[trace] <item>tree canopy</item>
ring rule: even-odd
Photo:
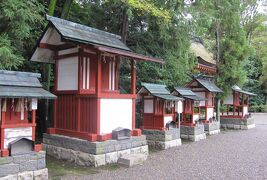
[[[213,1],[207,0],[199,0],[193,1],[181,0],[91,0],[87,1],[81,0],[76,1],[72,0],[31,0],[27,1],[13,0],[5,1],[1,0],[0,7],[1,12],[0,17],[0,65],[0,69],[29,70],[38,71],[49,74],[47,70],[38,64],[27,61],[37,40],[46,24],[44,17],[46,13],[113,33],[121,35],[124,42],[136,52],[164,59],[166,61],[165,65],[143,62],[137,64],[137,83],[144,82],[153,82],[164,83],[169,86],[176,85],[183,85],[191,80],[188,74],[193,73],[197,58],[190,51],[190,43],[193,36],[201,37],[204,41],[206,46],[215,56],[218,66],[218,75],[216,79],[219,86],[227,93],[232,85],[238,84],[258,94],[262,98],[255,99],[254,104],[263,104],[266,98],[267,80],[267,60],[266,15],[258,11],[259,5],[264,6],[264,0],[217,0]],[[122,64],[125,70],[129,69],[129,63]]]

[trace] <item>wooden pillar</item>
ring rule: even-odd
[[[96,134],[100,134],[100,111],[101,111],[100,107],[100,103],[101,99],[100,100],[102,88],[101,85],[102,81],[101,72],[102,74],[101,70],[102,58],[101,60],[101,55],[98,51],[97,57],[98,55],[97,60],[97,69],[96,73],[97,71],[96,80],[96,97],[97,95],[96,100],[97,111],[96,118],[96,127],[95,132]]]
[[[136,124],[135,120],[136,122],[135,115],[135,111],[136,107],[135,103],[136,87],[136,64],[135,60],[132,59],[131,62],[131,91],[133,96],[132,101],[132,129],[135,129]]]
[[[134,96],[136,93],[136,64],[135,60],[132,59],[131,62],[131,91]]]
[[[36,110],[32,110],[32,141],[35,141],[35,136],[36,122]]]

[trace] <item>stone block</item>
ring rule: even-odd
[[[47,168],[43,169],[37,170],[33,172],[34,180],[48,180],[48,169]]]
[[[34,175],[33,177],[33,171],[25,171],[23,172],[18,173],[18,180],[33,180]]]
[[[128,155],[132,152],[131,151],[130,149],[128,149],[124,150],[118,151],[118,157],[120,157],[124,155]]]
[[[136,154],[141,152],[141,148],[139,147],[135,147],[137,148],[131,148],[130,151],[131,154]]]
[[[96,167],[101,166],[106,164],[105,155],[106,154],[101,154],[103,155],[92,155],[94,158],[94,166]]]
[[[1,177],[11,174],[15,174],[19,172],[19,164],[3,164],[5,165],[0,165],[0,177]]]
[[[72,151],[73,155],[72,154],[72,159],[69,159],[70,162],[74,162],[78,165],[83,166],[94,166],[95,164],[93,155],[86,153],[85,153],[78,151]]]
[[[112,153],[107,153],[105,156],[105,160],[107,164],[113,163],[117,163],[118,159],[118,152],[110,152]]]
[[[140,148],[140,152],[144,154],[147,154],[148,156],[149,152],[148,145],[144,145],[146,146],[141,146]]]
[[[42,169],[46,168],[46,162],[45,158],[41,158],[43,159],[38,159],[37,162],[37,169]]]
[[[133,167],[131,166],[141,164],[147,159],[147,155],[139,153],[140,154],[135,154],[125,155],[121,156],[118,160],[118,163],[123,166],[129,167]]]
[[[20,155],[17,155],[13,156],[13,161],[14,163],[18,163],[18,164],[32,160],[37,160],[38,158],[37,153],[33,152],[33,153],[24,154]]]
[[[37,170],[37,160],[29,160],[31,161],[24,162],[19,165],[19,168],[20,172],[27,171],[32,171]]]
[[[235,125],[234,123],[233,128],[234,129],[241,129],[241,125]]]
[[[18,175],[16,174],[10,174],[12,175],[8,175],[4,177],[0,177],[0,180],[17,180],[18,179]]]

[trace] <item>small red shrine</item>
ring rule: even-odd
[[[246,91],[243,90],[236,85],[232,87],[232,92],[223,100],[223,104],[225,107],[226,108],[222,110],[221,117],[222,117],[243,118],[249,115],[249,96],[256,96],[256,94]]]
[[[200,118],[200,109],[199,102],[205,100],[204,98],[198,96],[198,95],[191,91],[191,89],[187,88],[179,87],[175,87],[172,93],[173,95],[181,97],[184,99],[183,112],[182,114],[181,125],[195,126],[196,124],[196,122],[198,122]]]
[[[25,149],[30,150],[41,151],[41,144],[31,144],[35,142],[36,115],[37,105],[38,99],[55,99],[56,96],[43,89],[41,84],[37,78],[40,78],[40,74],[36,73],[19,72],[13,71],[0,70],[0,122],[1,126],[0,131],[0,157],[12,155],[11,150],[16,153],[25,152]],[[12,144],[21,140],[21,143],[15,149],[17,150],[11,149]],[[28,142],[26,141],[30,141],[30,147],[26,147]]]
[[[136,61],[142,60],[163,63],[162,59],[153,58],[134,53],[126,45],[121,42],[120,36],[55,17],[47,16],[49,23],[38,43],[31,58],[32,61],[36,61],[55,64],[55,84],[54,91],[58,98],[55,102],[54,113],[54,127],[47,130],[49,134],[56,134],[74,137],[91,141],[104,141],[112,138],[112,131],[118,127],[128,129],[132,131],[132,135],[140,135],[140,130],[136,130],[135,121],[136,78]],[[131,65],[131,72],[128,78],[131,82],[129,87],[124,87],[120,88],[120,63],[123,61],[129,61]],[[130,88],[130,91],[125,93],[124,89]]]
[[[138,96],[141,97],[143,105],[142,106],[143,110],[142,111],[142,133],[146,135],[146,138],[149,146],[161,150],[179,146],[181,145],[180,130],[180,124],[179,117],[182,112],[183,102],[183,98],[178,97],[171,94],[165,85],[157,84],[146,83],[142,83],[142,86],[138,93]]]
[[[192,80],[187,86],[188,87],[196,94],[204,99],[199,102],[199,108],[198,112],[200,115],[200,120],[201,120],[206,123],[208,123],[213,120],[215,119],[214,104],[214,98],[216,93],[220,93],[223,91],[217,87],[213,82],[213,78],[212,77],[202,76],[201,77],[197,77]]]
[[[175,112],[179,111],[180,114],[182,111],[182,103],[183,99],[172,95],[171,94],[167,89],[166,85],[155,84],[147,83],[142,83],[142,88],[139,90],[138,95],[142,96],[143,108],[143,123],[142,125],[143,129],[150,129],[163,130],[167,128],[167,125],[172,122],[176,122],[176,114]]]

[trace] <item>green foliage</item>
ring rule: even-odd
[[[12,0],[4,1],[2,0],[0,4],[0,12],[1,10],[0,19],[0,60],[1,58],[0,67],[2,69],[16,69],[22,65],[23,61],[29,57],[29,52],[34,44],[32,40],[37,38],[35,30],[40,28],[43,24],[44,20],[42,16],[44,9],[43,5],[36,0],[23,1],[17,0]]]

